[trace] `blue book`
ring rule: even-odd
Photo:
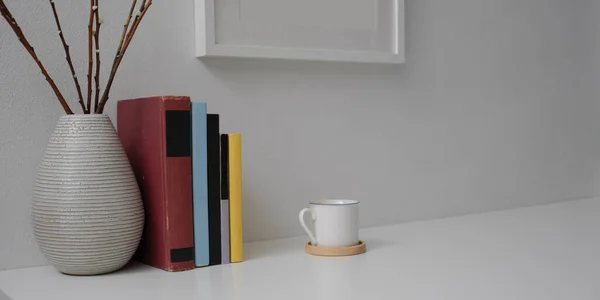
[[[196,267],[209,266],[209,230],[208,207],[207,150],[207,107],[206,103],[196,102],[192,102],[192,164],[193,186],[193,205],[194,237],[195,261]]]

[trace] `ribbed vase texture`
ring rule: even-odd
[[[139,189],[130,165],[111,120],[105,115],[92,115],[67,115],[60,118],[50,139],[38,172],[31,211],[34,234],[39,247],[51,265],[61,272],[76,275],[93,275],[111,272],[122,268],[132,257],[139,243],[143,231],[144,212]]]

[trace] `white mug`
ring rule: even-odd
[[[359,212],[358,207],[359,201],[353,200],[321,200],[311,202],[309,207],[300,211],[299,216],[300,223],[310,238],[311,244],[315,246],[332,247],[338,247],[353,246],[359,244],[358,229],[358,218]],[[314,233],[309,229],[305,223],[304,218],[304,213],[309,213],[314,224]]]

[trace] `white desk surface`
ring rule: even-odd
[[[333,258],[315,257],[303,253],[304,237],[246,244],[246,262],[235,264],[209,267],[178,273],[169,273],[139,264],[135,264],[115,273],[101,276],[81,277],[61,275],[51,267],[38,267],[0,272],[0,289],[13,300],[28,299],[182,299],[209,300],[232,299],[283,300],[308,299],[396,299],[419,300],[430,299],[453,300],[596,300],[600,299],[600,199],[590,199],[533,207],[361,230],[361,238],[367,242],[367,253],[358,256]]]

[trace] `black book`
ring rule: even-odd
[[[228,134],[222,134],[221,137],[221,243],[222,263],[225,264],[230,263],[230,256],[229,211],[229,174],[228,159],[229,149]]]
[[[221,264],[222,259],[221,250],[221,217],[220,212],[221,208],[220,189],[221,191],[220,180],[220,143],[219,118],[219,114],[207,114],[207,161],[208,195],[209,243],[209,265],[216,265]]]

